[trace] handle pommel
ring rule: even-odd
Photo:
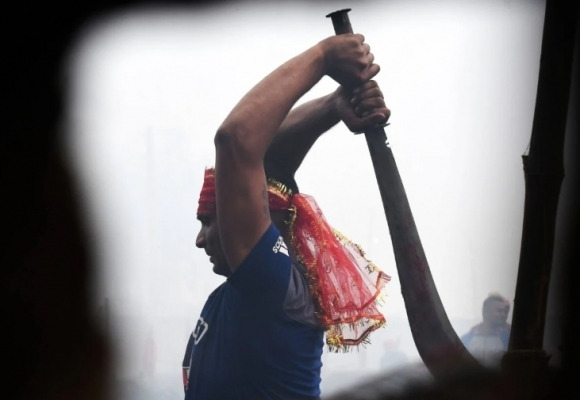
[[[340,34],[353,33],[349,18],[348,13],[351,9],[342,9],[329,14],[325,17],[330,17],[332,21],[335,32],[338,36]]]

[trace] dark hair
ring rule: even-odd
[[[483,312],[484,311],[490,307],[492,303],[497,302],[495,301],[499,301],[503,302],[509,300],[500,294],[495,292],[493,292],[488,295],[488,297],[484,300],[482,308]]]
[[[299,193],[299,189],[294,177],[293,173],[283,166],[278,164],[276,160],[273,160],[270,156],[266,155],[264,159],[264,167],[267,179],[271,178],[283,184],[293,192],[291,193]]]

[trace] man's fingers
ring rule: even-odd
[[[355,105],[354,106],[354,111],[356,115],[360,116],[364,116],[370,113],[379,111],[383,113],[383,110],[388,110],[384,101],[383,97],[374,97],[362,101]]]
[[[375,87],[378,87],[378,83],[374,80],[370,80],[357,87],[352,90],[353,95],[356,95],[371,89]]]
[[[371,129],[376,128],[380,126],[384,126],[388,120],[388,116],[383,113],[372,113],[366,117],[359,120],[357,122],[350,125],[349,128],[350,131],[356,133],[363,133]]]
[[[370,52],[370,45],[366,43],[363,43],[362,45],[365,50],[366,54],[369,54]]]
[[[381,126],[383,126],[388,123],[387,122],[389,118],[389,113],[385,113],[379,112],[381,113],[373,113],[366,118],[366,122],[365,124],[367,128],[364,129],[369,129],[369,127],[374,128]]]
[[[373,87],[373,88],[360,92],[352,97],[351,100],[351,104],[356,105],[368,99],[376,98],[380,98],[380,99],[384,98],[382,91],[377,87]]]
[[[380,66],[377,64],[372,63],[366,70],[364,76],[365,74],[363,81],[368,81],[375,77],[380,71]],[[373,59],[374,61],[374,57],[373,55]]]

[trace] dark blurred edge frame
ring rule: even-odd
[[[4,5],[4,12],[13,23],[3,25],[3,69],[2,92],[6,100],[3,107],[4,123],[0,140],[0,209],[4,248],[1,253],[1,306],[4,321],[2,335],[5,350],[2,359],[6,385],[2,387],[4,399],[109,399],[110,348],[106,323],[94,321],[90,315],[90,280],[94,275],[94,258],[89,244],[91,239],[83,218],[80,191],[77,187],[75,174],[62,156],[59,130],[63,113],[66,80],[62,70],[65,57],[86,24],[129,8],[156,6],[154,2],[101,0],[71,3],[64,7],[54,3],[35,4],[16,2]],[[562,240],[565,251],[564,257],[567,291],[566,304],[572,311],[578,302],[578,291],[573,287],[578,281],[578,216],[577,207],[571,207],[570,215],[565,216],[569,225]],[[565,342],[572,359],[578,356],[578,324],[570,318],[562,326]],[[267,172],[289,186],[298,189],[293,177],[281,168],[266,161]],[[160,7],[204,5],[215,5],[219,1],[174,1],[159,3]],[[578,366],[574,365],[565,373],[562,391],[578,389],[570,377],[577,376]],[[575,49],[576,57],[572,88],[578,87],[578,35],[576,35]],[[579,204],[579,184],[566,200],[571,204]],[[572,92],[571,111],[578,105],[578,89]],[[578,114],[570,114],[568,123],[577,127]],[[579,143],[576,138],[567,138],[567,149]],[[328,12],[334,11],[332,2],[318,1],[328,5]],[[565,175],[577,177],[576,171],[567,171]],[[321,14],[321,24],[326,24],[325,16]]]

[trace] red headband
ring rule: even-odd
[[[215,215],[216,213],[215,175],[215,168],[206,168],[198,205],[197,215]],[[289,210],[291,207],[290,197],[291,199],[291,191],[284,185],[273,180],[269,180],[268,187],[269,207],[271,211],[276,211]]]

